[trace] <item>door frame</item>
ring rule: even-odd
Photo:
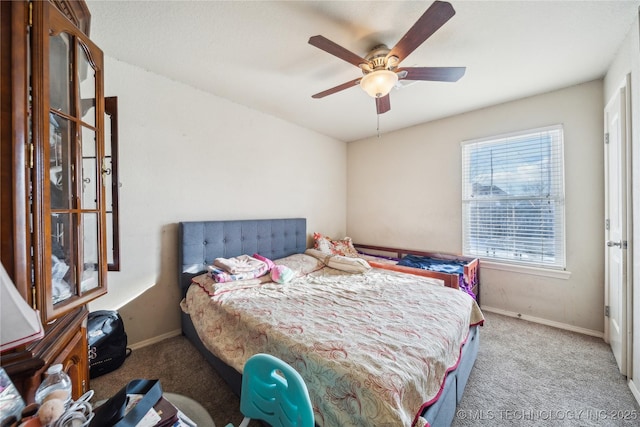
[[[625,297],[625,317],[623,321],[625,325],[625,333],[626,363],[623,369],[625,375],[629,378],[633,371],[633,240],[633,212],[632,161],[631,104],[631,74],[627,74],[616,90],[616,94],[606,102],[605,109],[620,95],[620,91],[624,93],[624,127],[621,131],[625,138],[625,171],[624,175],[625,191],[622,197],[626,198],[626,234],[623,240],[627,241],[625,269],[626,281],[624,299]],[[605,307],[609,307],[608,264],[608,252],[605,248],[605,278],[604,301]],[[605,145],[605,217],[608,209],[608,190],[607,183],[608,179],[607,150]],[[604,342],[610,343],[609,317],[605,314],[604,319]],[[608,236],[608,230],[605,229],[605,243]],[[604,117],[605,127],[607,126],[605,112]]]

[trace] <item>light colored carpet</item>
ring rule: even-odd
[[[531,426],[535,425],[556,426],[640,426],[640,408],[629,390],[624,377],[619,374],[610,347],[600,339],[586,336],[491,313],[485,313],[486,321],[480,332],[480,348],[478,357],[453,424],[457,427],[484,425],[489,426]],[[164,391],[185,395],[199,402],[210,414],[217,426],[223,426],[230,422],[237,426],[242,419],[239,409],[239,400],[206,361],[186,339],[180,336],[134,351],[118,370],[90,381],[95,401],[107,398],[114,394],[130,380],[137,378],[160,379]],[[253,421],[251,426],[260,426]]]
[[[485,313],[485,326],[481,329],[479,354],[452,426],[458,427],[474,425],[499,426],[542,425],[551,426],[640,426],[640,408],[628,387],[624,376],[620,375],[610,347],[601,339],[491,313]]]

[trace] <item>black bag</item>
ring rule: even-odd
[[[88,318],[87,330],[88,334],[90,378],[95,378],[101,375],[111,372],[121,366],[126,358],[132,352],[127,346],[127,336],[125,332],[123,320],[117,311],[105,310],[101,310],[89,313]]]

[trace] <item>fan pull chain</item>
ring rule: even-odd
[[[378,140],[380,137],[380,116],[379,114],[375,115],[377,116],[377,134]]]

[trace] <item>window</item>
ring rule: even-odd
[[[538,267],[565,268],[563,130],[561,125],[500,136],[464,142],[462,146],[462,183],[463,251],[465,255]]]

